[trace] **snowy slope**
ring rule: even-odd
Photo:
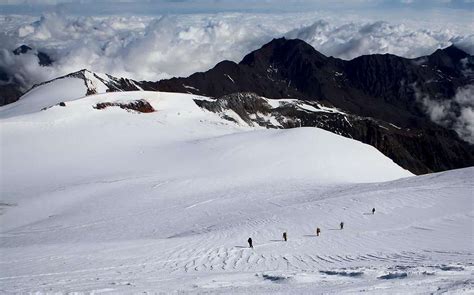
[[[62,102],[67,102],[81,98],[87,95],[105,93],[111,91],[115,91],[130,90],[120,88],[133,88],[137,90],[142,90],[133,81],[128,79],[122,80],[106,74],[96,73],[84,69],[52,80],[35,86],[23,95],[18,101],[0,108],[0,118],[5,118],[38,112],[43,109],[51,107]]]
[[[473,253],[472,208],[473,168],[419,177],[414,177],[370,146],[315,128],[271,130],[234,124],[200,108],[193,102],[195,95],[149,92],[124,92],[95,95],[69,102],[66,107],[55,106],[46,110],[25,115],[3,116],[10,110],[0,109],[2,146],[0,238],[0,292],[54,291],[115,292],[171,291],[200,292],[341,292],[434,291],[438,288],[461,292],[472,289]],[[130,112],[115,106],[100,110],[92,108],[99,102],[128,102],[140,99],[148,101],[156,111],[152,113]],[[253,250],[246,248],[246,240],[251,235],[257,247]],[[280,240],[282,231],[288,231],[289,241],[285,243]],[[322,227],[322,236],[314,237],[316,226]],[[344,230],[336,230],[340,221],[347,223]],[[378,208],[375,215],[368,214],[372,207]]]
[[[52,82],[35,87],[29,91],[16,102],[2,107],[1,110],[1,118],[16,116],[14,115],[27,114],[37,112],[44,108],[55,105],[61,102],[73,100],[85,96],[87,92],[87,87],[82,79],[71,77],[64,78],[58,79]]]

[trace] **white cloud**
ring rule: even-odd
[[[457,36],[448,30],[413,29],[403,24],[391,24],[383,21],[363,23],[357,23],[351,22],[340,25],[335,25],[324,21],[320,21],[306,27],[296,29],[286,35],[290,37],[303,39],[325,54],[347,59],[351,59],[364,54],[389,53],[411,58],[420,56],[430,54],[440,47],[446,47],[450,45],[455,41],[459,43],[465,42],[470,44],[472,36]]]
[[[454,128],[458,133],[461,137],[474,144],[474,85],[470,85],[467,87],[459,89],[454,98],[455,102],[460,106],[460,113],[457,118]]]
[[[442,126],[455,130],[462,139],[474,144],[474,85],[470,85],[458,89],[455,96],[450,100],[435,100],[419,92],[419,90],[415,88],[419,101],[421,101],[427,113],[432,121]]]
[[[0,65],[16,76],[28,87],[36,83],[85,68],[95,71],[142,80],[156,80],[173,76],[185,76],[198,71],[205,71],[224,59],[239,61],[249,52],[258,48],[273,38],[284,36],[304,39],[324,54],[349,59],[363,54],[380,53],[390,53],[411,57],[429,54],[438,48],[447,46],[454,42],[472,50],[474,41],[470,23],[460,15],[448,18],[454,21],[440,25],[441,15],[432,21],[428,18],[412,21],[401,19],[397,22],[373,21],[374,17],[362,18],[358,15],[339,15],[322,12],[314,12],[302,14],[244,14],[230,13],[209,15],[141,16],[117,16],[89,17],[48,14],[38,19],[30,16],[0,16],[0,25],[4,30],[0,37]],[[37,66],[35,54],[15,56],[10,51],[23,43],[47,52],[55,61],[54,66],[48,68]]]

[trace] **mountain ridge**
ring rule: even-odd
[[[421,174],[474,166],[474,146],[461,139],[456,132],[434,123],[423,108],[420,93],[439,101],[451,101],[457,90],[472,83],[473,78],[469,69],[474,68],[474,57],[453,46],[438,50],[431,55],[412,59],[408,59],[390,54],[364,55],[348,61],[324,56],[303,40],[275,39],[245,56],[240,63],[222,61],[206,72],[199,72],[185,78],[173,78],[156,82],[138,81],[82,70],[59,78],[70,77],[82,79],[87,89],[83,95],[117,91],[143,90],[188,93],[216,98],[216,103],[195,101],[204,109],[218,113],[229,120],[236,120],[225,113],[234,111],[244,123],[261,125],[270,128],[318,127],[374,146],[401,166],[416,174]],[[268,99],[296,99],[313,107],[318,104],[341,110],[345,115],[320,112],[309,112],[298,107],[298,103],[277,108],[268,108],[261,100]],[[262,114],[286,120],[276,124],[261,120]],[[99,92],[89,85],[94,84],[106,85]],[[226,102],[219,107],[218,100]],[[59,96],[55,103],[61,101]]]
[[[157,90],[175,92],[185,92],[219,98],[233,93],[250,92],[269,98],[292,98],[328,104],[357,117],[370,118],[399,126],[407,131],[402,134],[395,135],[369,120],[357,130],[346,126],[344,134],[376,147],[403,167],[417,174],[421,174],[471,166],[474,165],[474,146],[460,138],[456,132],[432,122],[422,98],[428,98],[440,104],[452,103],[459,107],[453,98],[459,89],[474,84],[474,78],[471,73],[474,68],[474,58],[455,46],[437,50],[432,55],[409,59],[390,54],[364,55],[348,61],[332,57],[326,57],[301,40],[289,40],[281,38],[272,41],[244,57],[240,63],[224,61],[207,71],[194,74],[186,78],[175,78],[153,82],[144,82],[144,88],[150,87]],[[303,120],[303,126],[317,126],[315,119]],[[334,126],[318,126],[332,131]]]
[[[215,97],[237,92],[253,92],[269,98],[295,98],[309,100],[327,101],[336,106],[361,115],[382,118],[388,117],[399,125],[407,126],[421,124],[420,118],[425,114],[417,104],[413,103],[416,99],[413,84],[418,85],[420,91],[429,95],[441,94],[446,98],[451,98],[455,93],[456,88],[472,83],[474,80],[468,77],[462,77],[459,68],[451,69],[457,76],[454,82],[447,79],[440,81],[441,85],[427,85],[423,82],[438,79],[437,69],[432,69],[419,64],[421,60],[429,60],[428,56],[413,59],[409,59],[390,54],[365,55],[346,61],[337,58],[324,56],[302,40],[297,41],[280,38],[272,41],[244,57],[240,63],[225,61],[219,63],[213,68],[205,72],[196,73],[186,78],[173,78],[156,82],[145,82],[145,85],[157,90],[176,92],[186,92]],[[435,51],[436,56],[453,50],[464,51],[453,46]],[[407,114],[403,114],[401,119],[397,113],[401,105],[409,105]],[[467,66],[474,69],[474,58],[465,53],[469,58]],[[225,74],[232,77],[233,81],[224,78]],[[194,87],[186,89],[183,85]],[[369,100],[374,106],[367,105]],[[384,101],[380,101],[377,97],[382,97]],[[267,59],[262,62],[262,56]],[[434,56],[431,60],[437,60]]]

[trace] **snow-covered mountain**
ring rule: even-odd
[[[346,115],[337,109],[319,104],[290,100],[270,100],[249,94],[254,104],[242,106],[231,97],[221,100],[191,94],[139,91],[105,93],[105,76],[91,75],[96,94],[83,96],[90,88],[80,79],[68,77],[41,86],[14,104],[0,108],[2,147],[0,238],[0,292],[110,292],[114,293],[165,292],[271,293],[408,292],[467,292],[473,289],[472,275],[473,267],[472,195],[474,168],[416,177],[371,146],[318,128],[266,129],[290,123],[285,108],[329,116]],[[62,84],[63,90],[57,94],[45,87]],[[245,243],[251,236],[256,248],[250,250]],[[288,233],[289,242],[280,241],[284,230]],[[316,226],[322,228],[321,236],[315,237]],[[346,222],[343,230],[337,229],[341,221]]]
[[[1,110],[4,140],[11,143],[11,153],[22,150],[23,143],[13,144],[21,127],[28,121],[33,125],[18,138],[24,137],[36,143],[35,156],[40,154],[43,160],[37,159],[33,161],[42,169],[55,164],[65,165],[69,160],[85,168],[81,169],[72,169],[67,177],[75,178],[72,174],[77,170],[80,176],[95,179],[98,175],[93,174],[94,162],[89,162],[100,157],[104,162],[109,156],[108,165],[113,165],[115,173],[120,173],[119,165],[127,171],[134,167],[141,170],[146,166],[154,171],[161,168],[160,161],[167,161],[167,167],[183,166],[180,173],[186,173],[214,163],[217,168],[210,171],[219,171],[224,168],[233,171],[234,165],[240,165],[244,169],[261,171],[261,176],[270,167],[262,164],[279,158],[276,167],[281,164],[283,168],[278,172],[284,178],[288,177],[287,173],[290,164],[297,178],[314,174],[317,167],[334,167],[317,176],[315,173],[313,179],[328,177],[330,171],[336,171],[341,177],[328,178],[337,182],[365,182],[389,180],[412,175],[381,154],[373,147],[315,128],[306,128],[291,130],[267,130],[257,125],[252,126],[241,120],[236,123],[222,118],[220,114],[216,114],[199,107],[197,102],[208,101],[212,103],[213,99],[195,95],[141,91],[130,92],[105,93],[66,101],[65,106],[44,104],[37,105],[38,112],[30,113],[18,108]],[[178,159],[190,159],[173,164],[176,159],[168,155],[163,151],[153,157],[159,158],[158,164],[152,161],[144,163],[144,155],[146,149],[164,145],[168,146],[176,140],[181,148],[172,148],[173,153],[182,149],[189,141],[196,150],[184,150]],[[203,150],[222,141],[225,145],[211,155],[217,159],[213,159],[200,154],[201,145]],[[341,148],[344,152],[334,154],[340,159],[336,161],[320,161],[320,157],[334,149]],[[150,107],[151,113],[143,113],[134,109],[133,105],[140,102]],[[13,156],[5,159],[7,165],[17,166],[23,161]],[[6,181],[6,187],[17,187],[13,180],[19,178],[12,176],[10,181]],[[363,168],[366,174],[348,168],[365,167],[369,162],[373,170],[368,167]],[[24,173],[24,169],[7,169],[6,174],[19,172]],[[43,101],[41,96],[23,98],[33,101]],[[42,124],[53,125],[45,135]],[[307,149],[305,156],[291,151]],[[236,169],[235,176],[246,175],[241,169]],[[223,158],[228,159],[229,163],[220,163],[220,151]],[[78,141],[88,143],[75,150]],[[252,161],[250,156],[262,159],[262,163]],[[59,156],[61,161],[52,161],[53,154]],[[317,166],[305,165],[305,161],[313,161]],[[282,143],[293,137],[290,146]],[[168,167],[164,172],[168,175],[174,174]],[[273,139],[259,139],[260,135],[269,136]],[[250,153],[254,144],[261,148]],[[233,139],[228,142],[221,136],[228,136]],[[18,157],[26,157],[25,153],[17,152]],[[219,138],[210,140],[208,144],[203,143],[207,138]],[[98,169],[110,169],[99,164]],[[143,157],[136,166],[130,163],[137,161]],[[224,156],[233,150],[232,157]],[[243,151],[240,158],[233,158]],[[126,161],[128,152],[132,158]],[[30,168],[31,173],[40,173]],[[242,145],[242,151],[235,148]],[[29,186],[36,181],[31,179]],[[41,145],[47,148],[41,151]],[[278,145],[279,138],[283,142]]]
[[[474,57],[454,46],[438,50],[427,56],[411,59],[388,54],[362,56],[348,61],[324,55],[302,40],[281,38],[273,40],[245,56],[241,62],[222,61],[209,71],[196,73],[188,77],[156,81],[136,81],[83,70],[36,86],[21,97],[15,108],[23,104],[28,96],[38,92],[51,93],[49,100],[52,104],[89,94],[117,91],[146,90],[196,94],[219,99],[219,103],[204,103],[199,105],[209,110],[222,113],[237,112],[239,119],[268,127],[287,128],[298,126],[321,128],[372,145],[399,165],[417,175],[474,166],[474,147],[472,143],[471,112],[470,98],[474,89]],[[268,98],[291,102],[274,107],[268,107]],[[320,107],[334,109],[338,112],[322,112]],[[0,94],[9,94],[10,90],[0,89]],[[24,109],[32,108],[28,102]],[[65,87],[74,91],[64,92]],[[234,121],[235,117],[224,116]]]
[[[335,107],[350,115],[347,126],[320,123],[319,119],[300,112],[291,112],[298,117],[304,126],[315,126],[331,131],[339,129],[341,134],[361,141],[375,147],[398,164],[416,174],[421,174],[474,166],[474,145],[469,143],[472,132],[470,115],[465,121],[463,113],[472,113],[470,101],[474,87],[474,57],[454,46],[438,50],[427,56],[411,59],[389,54],[377,54],[361,56],[350,60],[344,60],[324,55],[302,40],[281,38],[273,40],[245,56],[239,63],[224,60],[208,71],[193,74],[188,77],[141,83],[144,89],[152,88],[160,91],[187,92],[219,98],[236,93],[254,93],[259,96],[275,99],[296,99]],[[398,130],[385,126],[398,125]]]
[[[57,104],[81,98],[87,95],[119,91],[129,91],[142,90],[135,81],[123,78],[117,78],[107,74],[97,73],[84,69],[37,85],[28,91],[15,102],[6,106],[2,107],[2,117],[6,117],[21,114],[32,113]]]

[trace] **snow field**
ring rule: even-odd
[[[197,107],[192,100],[194,95],[143,92],[98,94],[68,102],[66,107],[55,106],[44,111],[27,114],[21,112],[4,116],[6,109],[0,109],[2,148],[0,239],[0,292],[156,292],[275,293],[313,293],[368,292],[378,293],[473,292],[473,168],[417,177],[402,169],[372,147],[316,128],[302,128],[287,130],[268,130],[233,124]],[[158,111],[148,114],[131,113],[117,107],[97,111],[91,107],[99,102],[128,101],[145,98]],[[253,238],[255,249],[247,249],[248,236]],[[288,232],[289,242],[280,241],[283,230]],[[316,226],[322,229],[321,237],[315,237]],[[340,221],[346,222],[344,230],[337,229]],[[374,216],[370,212],[373,206],[377,209]]]

